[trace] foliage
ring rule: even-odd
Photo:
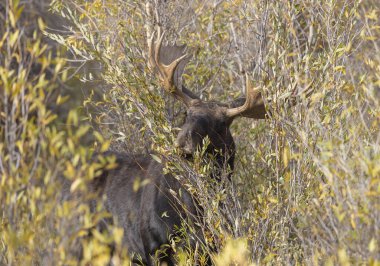
[[[64,103],[66,98],[57,93],[57,83],[66,82],[67,72],[64,68],[65,60],[42,40],[41,32],[46,26],[41,18],[30,18],[36,27],[29,36],[21,19],[24,7],[17,1],[8,1],[4,7],[4,30],[1,35],[0,91],[1,95],[0,110],[0,200],[1,204],[0,243],[0,260],[2,265],[29,265],[42,263],[47,265],[66,264],[76,264],[77,240],[91,231],[95,234],[96,219],[101,219],[103,214],[90,215],[88,204],[72,200],[61,201],[69,192],[76,193],[84,191],[86,182],[94,178],[105,165],[110,165],[111,159],[104,158],[99,162],[90,162],[92,152],[89,147],[82,145],[84,136],[91,133],[89,126],[80,123],[79,111],[73,109],[69,113],[65,122],[60,122],[53,110]],[[88,254],[84,254],[84,262],[90,257],[94,263],[104,261],[105,237],[83,240]],[[99,152],[108,149],[108,143],[99,134],[95,134]],[[105,258],[110,258],[108,249]],[[67,191],[66,195],[59,191]],[[115,234],[121,235],[116,229]],[[70,183],[64,180],[73,180]]]
[[[21,263],[76,264],[78,242],[84,249],[82,263],[104,265],[111,259],[115,265],[127,263],[121,241],[122,232],[116,226],[109,235],[100,232],[95,225],[108,214],[101,212],[90,212],[91,193],[84,193],[87,183],[100,173],[101,167],[113,167],[113,158],[90,161],[93,152],[109,149],[160,154],[153,159],[168,162],[165,169],[177,175],[186,188],[197,196],[206,212],[203,221],[205,237],[216,252],[213,257],[216,265],[283,264],[341,265],[359,264],[380,265],[380,224],[379,107],[380,35],[379,4],[376,0],[288,1],[151,1],[159,18],[150,17],[141,1],[115,1],[53,0],[51,7],[56,17],[63,17],[68,26],[63,33],[46,26],[42,18],[33,17],[34,33],[26,34],[24,3],[7,0],[3,8],[0,44],[0,137],[0,193],[1,210],[0,239],[0,262],[11,265]],[[232,126],[238,149],[232,182],[217,183],[207,178],[212,166],[204,164],[200,155],[191,164],[184,162],[173,148],[177,128],[181,123],[183,107],[161,91],[157,81],[146,65],[146,26],[161,24],[167,31],[167,42],[187,43],[188,52],[192,57],[183,74],[184,84],[204,99],[230,100],[244,93],[243,74],[248,72],[265,94],[271,117],[265,121],[237,120]],[[300,97],[296,106],[290,109],[284,99],[295,87],[300,91],[310,86],[314,89],[310,98]],[[80,110],[72,108],[72,102],[78,99],[64,97],[66,90],[80,90],[81,86],[86,97]],[[181,264],[193,264],[198,255],[184,248],[178,255]],[[86,196],[84,201],[60,199],[66,190]],[[65,118],[60,117],[59,106],[70,106]],[[183,180],[183,171],[192,173],[194,180]],[[112,254],[108,244],[116,240],[115,250]],[[55,48],[41,33],[58,43]]]

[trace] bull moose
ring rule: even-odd
[[[174,251],[168,248],[165,253],[158,256],[157,252],[165,245],[170,247],[170,236],[176,236],[176,228],[180,227],[183,220],[202,215],[201,209],[196,200],[172,174],[164,174],[163,165],[155,160],[149,155],[116,154],[118,167],[103,174],[96,182],[97,189],[105,196],[105,207],[124,230],[123,242],[136,263],[140,262],[145,265],[153,265],[157,263],[165,262],[169,265],[175,265]],[[148,36],[148,63],[151,70],[157,73],[163,89],[185,105],[187,110],[186,119],[176,139],[176,144],[182,151],[186,158],[202,147],[203,139],[208,136],[209,143],[206,149],[206,153],[212,154],[217,166],[213,171],[213,178],[221,178],[222,168],[226,166],[230,169],[234,169],[235,146],[230,127],[235,118],[242,117],[257,119],[264,119],[267,113],[261,92],[253,88],[247,75],[246,82],[246,96],[227,104],[202,100],[185,87],[176,85],[174,81],[174,73],[179,63],[185,59],[186,55],[180,55],[167,65],[160,60],[160,53],[164,34],[159,31]],[[137,179],[150,181],[143,186],[136,190],[133,185]],[[180,198],[174,196],[170,191],[179,191],[183,191]],[[191,245],[195,245],[196,239]]]

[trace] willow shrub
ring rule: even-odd
[[[6,1],[0,43],[0,156],[0,201],[1,205],[0,216],[0,265],[77,265],[80,247],[84,246],[83,261],[95,265],[102,265],[110,259],[109,240],[103,236],[89,238],[88,235],[97,235],[96,223],[105,215],[99,213],[95,216],[91,214],[87,203],[86,183],[98,175],[102,167],[112,167],[112,159],[104,158],[96,162],[90,159],[94,149],[101,152],[108,148],[108,143],[98,134],[91,131],[89,126],[83,123],[79,110],[71,110],[67,115],[67,120],[63,121],[54,113],[69,99],[60,95],[56,85],[65,83],[68,74],[64,67],[66,60],[59,56],[59,52],[48,45],[41,36],[45,26],[42,18],[32,18],[25,24],[24,6],[17,1]],[[92,134],[97,142],[91,146],[82,145],[83,139]],[[115,243],[120,243],[122,232],[115,228],[113,239],[120,239]],[[31,24],[35,24],[35,30],[29,34],[25,29]],[[79,195],[77,200],[73,197],[68,194]]]
[[[145,5],[138,1],[111,1],[53,0],[52,9],[70,22],[69,31],[61,35],[44,32],[71,52],[71,58],[90,64],[96,63],[101,67],[74,72],[85,82],[100,81],[98,87],[86,92],[88,98],[84,103],[91,126],[99,131],[95,136],[100,150],[108,148],[103,139],[108,139],[112,149],[133,152],[155,151],[155,160],[168,160],[167,170],[182,178],[181,171],[191,171],[197,182],[182,181],[190,191],[198,196],[205,211],[204,225],[206,238],[217,252],[213,259],[218,265],[279,264],[345,265],[356,264],[379,265],[380,214],[379,143],[379,40],[378,1],[189,1],[152,2],[160,23],[168,30],[167,39],[186,43],[192,56],[183,76],[185,84],[204,99],[228,100],[242,94],[242,71],[248,71],[267,97],[271,117],[265,121],[255,122],[242,119],[233,123],[233,129],[238,148],[233,182],[220,186],[205,178],[210,168],[198,159],[191,165],[185,164],[173,151],[173,142],[183,109],[158,89],[157,81],[147,68],[145,27],[154,21],[145,12]],[[92,131],[71,111],[65,126],[57,126],[46,104],[54,87],[54,77],[61,76],[59,60],[48,56],[47,50],[36,58],[57,69],[49,75],[36,75],[44,81],[36,88],[38,82],[27,75],[23,82],[31,81],[29,87],[14,88],[15,83],[3,81],[20,77],[6,61],[2,62],[2,84],[10,84],[2,103],[1,132],[4,143],[1,148],[3,222],[1,231],[2,259],[10,264],[23,256],[37,262],[44,258],[52,262],[75,263],[75,252],[69,251],[80,242],[84,245],[83,262],[104,264],[111,258],[116,265],[127,262],[119,244],[112,255],[106,243],[121,241],[120,229],[112,229],[109,236],[96,231],[95,223],[106,213],[91,214],[86,205],[74,200],[59,205],[57,181],[60,172],[70,181],[72,191],[84,189],[86,182],[96,175],[100,165],[89,161],[92,147],[82,146],[80,139]],[[311,85],[314,93],[307,100],[301,96],[296,107],[288,108],[283,99],[296,87],[301,90]],[[12,34],[18,30],[12,15],[1,46],[16,47],[20,44]],[[192,265],[197,254],[185,249],[178,255],[180,263]],[[19,13],[15,4],[8,12]],[[32,94],[38,95],[31,101],[24,101]],[[3,58],[13,58],[8,53],[2,52]],[[35,37],[29,43],[39,43]],[[18,64],[27,68],[30,64]]]
[[[234,124],[235,137],[238,143],[237,168],[233,177],[234,182],[215,192],[210,184],[200,178],[197,183],[202,186],[188,186],[190,190],[197,194],[205,210],[206,237],[221,253],[214,260],[235,263],[322,264],[379,263],[379,215],[378,130],[379,105],[378,98],[378,3],[374,1],[305,1],[287,2],[245,1],[197,2],[171,1],[170,3],[152,4],[159,15],[156,19],[168,32],[168,39],[185,42],[194,56],[188,65],[184,75],[184,82],[204,99],[229,99],[241,94],[241,71],[250,71],[270,102],[271,119],[263,122],[240,121]],[[128,151],[151,148],[166,158],[170,155],[175,127],[178,123],[175,118],[181,111],[159,89],[146,66],[146,40],[144,28],[154,20],[145,13],[145,5],[135,2],[93,1],[54,1],[54,8],[75,24],[70,38],[54,35],[50,36],[70,48],[78,57],[101,61],[103,68],[101,72],[91,74],[105,81],[102,99],[96,103],[98,113],[94,122],[102,128],[104,134],[113,139],[113,147]],[[283,100],[295,87],[301,90],[311,85],[314,93],[307,99],[300,97],[297,107],[288,108]],[[209,169],[196,162],[193,166],[185,169],[203,178]],[[180,254],[181,261],[191,263],[191,254]],[[234,250],[231,238],[238,238],[235,243],[241,252]],[[182,165],[174,163],[174,168],[184,169]]]

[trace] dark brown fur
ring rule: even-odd
[[[186,191],[179,181],[170,174],[163,175],[163,166],[147,156],[140,156],[132,157],[126,154],[118,156],[119,168],[103,175],[101,189],[106,198],[105,206],[112,214],[118,224],[124,228],[124,242],[130,253],[138,254],[145,265],[152,265],[156,260],[165,261],[169,265],[175,265],[170,247],[164,256],[157,258],[156,253],[164,245],[170,244],[170,236],[176,235],[176,228],[180,227],[183,220],[192,220],[196,216],[201,215],[200,207],[191,194]],[[175,98],[183,102],[187,108],[187,118],[177,138],[177,145],[184,153],[186,158],[193,155],[197,149],[202,148],[203,141],[207,136],[210,144],[205,148],[208,158],[214,158],[209,162],[214,165],[211,175],[217,181],[221,180],[225,169],[233,170],[235,151],[235,145],[229,128],[234,118],[242,116],[258,119],[265,118],[266,112],[261,92],[253,88],[246,75],[246,97],[244,101],[238,100],[229,107],[215,102],[206,102],[201,100],[190,91],[176,83],[176,70],[178,78],[181,76],[180,63],[185,63],[186,57],[183,53],[184,47],[172,46],[167,49],[161,49],[165,32],[157,31],[157,41],[149,26],[147,32],[148,48],[148,65],[150,70],[157,73],[162,87]],[[141,182],[148,182],[136,191],[133,187],[137,180]],[[173,196],[172,192],[182,195],[178,199]],[[147,13],[151,14],[150,5],[147,5]],[[194,249],[196,241],[192,241],[191,245]],[[204,242],[200,236],[200,242]]]
[[[124,243],[130,254],[135,254],[136,259],[141,255],[142,262],[147,265],[153,265],[153,261],[156,251],[165,244],[169,244],[169,236],[176,235],[175,228],[180,228],[182,219],[189,219],[200,214],[197,204],[190,194],[182,187],[181,183],[170,174],[164,175],[162,170],[163,166],[155,161],[148,155],[139,155],[133,156],[126,154],[116,154],[119,167],[98,178],[94,184],[102,194],[106,195],[105,207],[113,216],[117,224],[124,228]],[[224,115],[226,106],[211,102],[206,103],[194,99],[187,111],[187,118],[177,138],[177,144],[188,156],[201,147],[203,139],[208,136],[210,143],[206,151],[213,154],[217,164],[217,169],[213,174],[214,178],[221,179],[221,172],[228,165],[229,169],[233,169],[235,146],[229,127],[232,121]],[[159,261],[166,261],[170,266],[175,263],[169,248],[167,254],[161,257]],[[177,192],[181,190],[180,202],[171,195],[170,190]],[[141,183],[148,182],[135,191],[133,186],[136,181]]]

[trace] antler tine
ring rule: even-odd
[[[164,32],[160,35],[158,35],[159,38],[157,44],[156,42],[155,51],[155,56],[154,54],[155,61],[159,69],[161,75],[162,74],[164,73],[161,73],[160,65],[161,65],[159,60],[159,56],[161,49],[162,42],[165,34],[167,32],[163,31]],[[160,33],[161,32],[157,33],[160,34]]]
[[[180,62],[187,57],[187,54],[183,55],[176,59],[168,65],[165,65],[160,62],[161,49],[163,38],[164,40],[165,31],[162,32],[162,28],[158,26],[157,31],[158,40],[155,44],[155,39],[156,31],[153,30],[153,21],[148,21],[146,28],[148,47],[148,65],[149,69],[153,72],[158,70],[159,78],[165,90],[169,92],[177,98],[182,101],[189,107],[191,102],[194,99],[199,99],[192,92],[183,87],[183,91],[177,88],[174,82],[174,73]],[[151,20],[154,17],[151,3],[148,1],[146,4],[146,13]],[[156,22],[159,22],[159,17],[158,12],[156,7],[155,14]],[[177,51],[175,45],[174,47],[174,51]]]
[[[159,38],[155,48],[155,60],[158,67],[161,75],[164,75],[168,77],[168,79],[172,79],[174,74],[174,72],[179,63],[189,55],[185,54],[178,58],[168,65],[166,65],[162,63],[160,63],[159,56],[162,44],[163,39],[166,32],[164,30],[163,32]],[[172,89],[174,88],[169,88]]]
[[[246,73],[246,96],[245,103],[241,106],[234,108],[228,108],[226,111],[226,116],[232,118],[232,119],[238,116],[248,117],[251,118],[260,119],[265,118],[266,113],[265,106],[261,93],[258,89],[253,88],[249,79],[248,75]]]
[[[232,119],[238,116],[259,119],[265,118],[267,113],[261,92],[257,89],[253,88],[247,74],[246,77],[246,87],[247,87],[245,103],[241,106],[234,108],[230,108],[226,110],[226,116]],[[313,93],[314,89],[312,85],[314,84],[314,78],[307,86],[302,92],[298,92],[298,86],[296,82],[292,86],[291,92],[287,93],[280,97],[286,101],[289,107],[294,106],[297,102],[297,98],[301,95],[305,95],[305,97],[309,97]],[[271,103],[271,98],[266,101]]]
[[[154,71],[156,63],[154,59],[153,49],[153,45],[155,32],[153,32],[151,36],[148,36],[148,65],[151,71]]]

